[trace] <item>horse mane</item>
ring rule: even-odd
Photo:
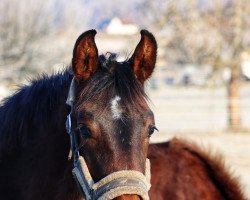
[[[52,121],[56,124],[56,120],[51,120],[53,110],[58,103],[62,101],[62,90],[68,87],[68,83],[72,77],[67,69],[63,72],[49,76],[44,74],[31,81],[29,85],[25,85],[21,87],[11,96],[3,100],[0,110],[0,160],[5,155],[11,152],[15,149],[25,146],[30,138],[35,138],[35,136],[29,133],[38,134],[38,130],[34,129],[38,127],[42,129],[49,125],[44,123]]]
[[[202,164],[209,177],[225,199],[229,199],[246,200],[247,198],[245,197],[239,182],[239,178],[234,175],[225,163],[222,155],[218,153],[214,154],[214,153],[198,145],[194,142],[188,141],[184,139],[174,138],[166,143],[153,144],[149,154],[151,154],[155,157],[160,156],[166,157],[167,153],[178,157],[176,162],[180,162],[184,159],[190,159],[184,155],[187,153],[194,158],[198,159]],[[164,152],[162,151],[164,148]]]

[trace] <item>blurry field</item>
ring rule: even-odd
[[[235,175],[240,177],[240,180],[248,197],[250,198],[250,158],[249,154],[250,150],[250,131],[246,131],[239,133],[231,133],[226,131],[227,123],[227,112],[226,108],[227,102],[225,89],[221,88],[213,89],[181,88],[169,88],[164,90],[156,92],[150,92],[150,97],[153,105],[151,106],[154,111],[156,120],[156,124],[160,131],[155,133],[151,141],[154,142],[160,142],[165,141],[174,137],[186,138],[192,141],[196,141],[200,145],[213,153],[217,152],[222,154],[228,167]],[[246,85],[242,87],[241,96],[242,120],[244,127],[249,128],[250,123],[250,100],[250,87]]]
[[[161,129],[172,133],[173,131],[177,132],[190,131],[203,131],[208,132],[225,130],[227,127],[228,116],[227,111],[227,96],[226,89],[222,86],[213,88],[191,87],[176,87],[167,87],[163,89],[148,92],[152,103],[151,107],[155,114],[157,126]],[[242,121],[242,126],[250,129],[250,84],[246,84],[241,86],[240,97],[240,101]]]

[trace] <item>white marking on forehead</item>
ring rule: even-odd
[[[114,119],[118,119],[121,118],[122,111],[119,107],[119,101],[122,99],[118,96],[115,96],[111,101],[111,108],[112,114]]]

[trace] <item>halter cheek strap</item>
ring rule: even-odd
[[[68,97],[66,103],[71,106],[71,113],[67,116],[66,127],[67,131],[70,136],[71,146],[71,155],[73,152],[74,158],[74,166],[72,172],[74,178],[81,191],[84,195],[86,200],[108,200],[113,199],[124,194],[133,194],[138,195],[144,200],[149,200],[148,192],[150,188],[150,162],[147,158],[146,163],[146,176],[139,171],[131,170],[123,170],[112,173],[95,183],[92,178],[84,158],[79,155],[79,151],[77,142],[76,138],[76,134],[73,128],[72,129],[71,116],[75,99],[75,93],[76,83],[73,77],[70,87]]]
[[[73,105],[75,101],[75,96],[76,90],[75,92],[76,88],[76,82],[74,77],[71,82],[69,91],[68,96],[66,102],[67,105],[71,106],[71,110],[72,112]]]

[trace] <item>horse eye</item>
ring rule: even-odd
[[[80,125],[76,128],[81,137],[86,138],[90,138],[91,136],[91,132],[89,128],[85,125],[83,124]]]
[[[148,132],[148,137],[151,137],[155,130],[159,131],[158,130],[156,127],[157,126],[150,126]]]

